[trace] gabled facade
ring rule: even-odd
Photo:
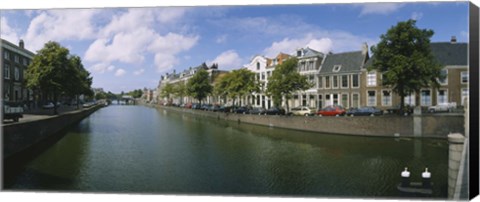
[[[303,92],[299,92],[293,95],[293,99],[291,101],[290,106],[306,106],[312,108],[317,108],[317,101],[316,101],[318,97],[317,84],[318,83],[317,76],[322,67],[322,65],[326,58],[325,54],[307,47],[308,48],[297,49],[296,54],[297,59],[298,57],[298,64],[297,69],[300,74],[306,76],[309,82],[313,84],[312,88],[308,89]]]
[[[346,108],[357,107],[361,106],[361,86],[365,84],[361,80],[361,74],[365,64],[369,57],[368,52],[368,47],[365,43],[360,51],[328,54],[318,74],[317,79],[316,87],[318,90],[318,95],[316,98],[317,105],[315,107],[319,109],[331,105],[340,105]]]
[[[20,40],[18,46],[5,40],[1,39],[1,60],[0,58],[2,69],[2,86],[3,88],[2,99],[6,101],[21,102],[29,102],[33,101],[33,95],[32,91],[27,89],[25,85],[25,77],[26,71],[28,67],[32,61],[35,54],[30,51],[25,49],[23,40]]]

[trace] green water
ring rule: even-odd
[[[444,139],[426,139],[363,137],[311,133],[265,127],[191,116],[143,106],[117,106],[113,105],[99,110],[70,129],[61,140],[26,165],[24,170],[5,189],[10,190],[35,190],[79,192],[113,192],[175,194],[268,195],[331,197],[359,197],[394,198],[405,197],[395,188],[400,181],[400,173],[406,165],[412,173],[412,181],[421,181],[420,175],[426,165],[432,173],[433,189],[433,198],[447,198],[448,143]]]

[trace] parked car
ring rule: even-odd
[[[233,112],[236,113],[246,113],[248,112],[248,108],[244,106],[240,106],[242,107],[237,107],[233,109]]]
[[[187,103],[183,106],[186,108],[192,108],[192,103]]]
[[[211,106],[211,104],[202,104],[200,108],[202,110],[208,110]]]
[[[54,104],[52,102],[48,102],[48,103],[43,105],[42,108],[45,109],[50,109],[54,108]]]
[[[20,103],[15,103],[5,102],[4,100],[3,105],[4,109],[3,110],[3,119],[11,119],[15,122],[19,122],[19,118],[23,118],[23,114],[24,110]]]
[[[346,110],[341,106],[337,105],[331,105],[329,106],[328,106],[319,110],[317,113],[317,115],[322,116],[342,116],[346,114]]]
[[[413,107],[412,107],[408,105],[406,105],[403,109],[403,110],[400,109],[400,105],[397,105],[391,108],[388,108],[386,111],[390,114],[395,114],[406,115],[413,114]]]
[[[211,111],[216,112],[221,110],[219,105],[211,105],[208,109],[208,111]]]
[[[248,113],[251,114],[259,114],[257,115],[265,114],[266,110],[264,108],[260,107],[254,107],[256,108],[252,108],[248,110]]]
[[[383,113],[383,111],[374,107],[362,107],[358,108],[353,108],[349,109],[346,113],[347,116],[369,116],[382,115]]]
[[[267,109],[265,113],[268,115],[285,115],[285,110],[282,108],[277,107],[274,107]]]
[[[290,113],[293,115],[308,116],[314,115],[315,114],[315,110],[304,106],[298,106],[300,107],[295,107],[291,109]]]
[[[428,109],[428,112],[434,113],[435,112],[449,112],[456,108],[456,103],[440,103],[434,106],[430,106]]]
[[[201,109],[201,105],[199,103],[195,103],[191,105],[193,106],[190,108],[195,109]]]

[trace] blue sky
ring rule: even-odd
[[[204,63],[219,63],[219,68],[226,70],[237,69],[248,63],[253,56],[258,55],[273,57],[281,52],[292,53],[298,48],[307,46],[323,52],[357,51],[365,41],[370,47],[379,41],[379,37],[398,22],[416,18],[418,28],[432,29],[435,33],[431,41],[449,41],[451,36],[456,36],[459,42],[468,42],[468,2],[443,2],[405,3],[378,3],[295,5],[229,6],[125,8],[81,9],[14,10],[2,10],[0,14],[1,20],[0,37],[16,44],[19,39],[23,39],[27,48],[34,52],[42,47],[44,43],[53,40],[70,49],[71,53],[81,57],[84,65],[93,75],[93,86],[117,93],[146,87],[153,88],[157,86],[160,76],[175,69],[177,72]]]

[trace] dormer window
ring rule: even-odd
[[[297,52],[297,57],[301,57],[302,56],[302,52],[303,51],[299,50]]]
[[[257,61],[256,66],[257,70],[260,70],[260,63],[258,62]]]
[[[341,65],[335,65],[333,69],[333,72],[339,72],[341,68]]]

